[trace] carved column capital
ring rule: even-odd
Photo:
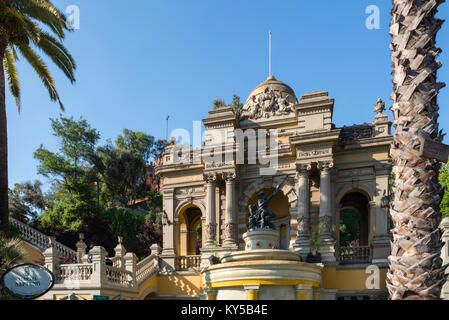
[[[231,171],[230,171],[223,172],[223,178],[226,182],[230,182],[235,181],[235,180],[237,176],[235,172]]]
[[[310,172],[312,168],[311,164],[309,163],[299,163],[301,164],[296,164],[296,170],[298,175],[308,175]]]
[[[328,172],[334,167],[334,163],[333,160],[329,160],[325,161],[319,161],[317,166],[320,171]]]
[[[212,183],[216,181],[217,179],[217,174],[214,172],[206,172],[208,173],[203,173],[203,177],[204,181],[206,181],[208,183]]]

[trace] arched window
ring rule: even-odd
[[[354,191],[346,194],[340,201],[340,216],[339,220],[340,224],[339,229],[339,242],[340,246],[367,246],[369,241],[369,200],[366,195],[358,191]]]

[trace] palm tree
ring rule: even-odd
[[[392,300],[408,299],[439,299],[445,271],[440,257],[441,243],[439,227],[441,217],[440,206],[442,190],[438,180],[438,174],[441,164],[437,159],[429,158],[419,151],[424,141],[442,142],[443,136],[438,127],[438,111],[437,96],[444,83],[437,82],[437,71],[442,65],[436,59],[441,50],[436,47],[436,35],[444,21],[435,18],[438,6],[446,0],[393,0],[392,18],[390,26],[394,90],[392,97],[394,103],[391,108],[395,119],[395,134],[391,153],[394,163],[393,172],[395,176],[391,206],[391,215],[394,223],[392,249],[389,259],[390,267],[387,276],[387,286]]]
[[[25,258],[25,253],[21,245],[22,240],[18,238],[12,238],[8,239],[4,237],[0,236],[0,276],[8,269],[21,262]]]
[[[38,48],[58,66],[71,82],[75,82],[74,72],[76,68],[74,60],[62,43],[66,30],[71,30],[71,26],[66,21],[64,14],[54,7],[50,0],[0,0],[0,57],[3,62],[0,66],[0,232],[8,235],[8,178],[7,147],[7,130],[5,96],[5,85],[6,79],[12,95],[20,113],[20,86],[15,64],[20,55],[29,63],[40,78],[47,89],[51,100],[59,102],[60,108],[64,109],[57,91],[52,77],[46,65],[40,56],[35,52],[34,48]]]
[[[12,238],[8,239],[0,235],[0,277],[7,270],[17,264],[23,261],[26,253],[25,252],[21,245],[22,241],[17,238]],[[12,299],[3,289],[0,289],[0,300],[5,299]]]

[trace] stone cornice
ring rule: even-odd
[[[340,134],[340,129],[335,129],[331,130],[327,130],[313,131],[296,135],[290,138],[290,143],[293,145],[299,145],[317,143],[325,141],[332,141],[337,142]]]

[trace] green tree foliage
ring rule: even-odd
[[[56,152],[52,152],[46,149],[41,145],[33,155],[39,161],[38,172],[52,181],[55,199],[53,207],[43,213],[38,220],[44,228],[57,230],[74,231],[79,229],[83,223],[83,218],[90,216],[96,211],[96,189],[94,183],[97,179],[90,163],[90,157],[95,151],[95,145],[100,136],[96,129],[91,128],[87,121],[82,119],[77,120],[61,117],[57,119],[51,119],[53,133],[58,139],[60,149]]]
[[[348,243],[359,239],[360,234],[359,217],[355,211],[351,210],[342,210],[340,214],[340,246],[348,246]]]
[[[123,129],[123,135],[118,136],[115,142],[118,149],[123,152],[128,152],[140,158],[144,161],[148,161],[152,154],[152,150],[154,143],[154,137],[146,134],[142,132],[134,131],[127,129]]]
[[[449,190],[448,192],[449,184],[449,162],[447,163],[442,165],[439,176],[439,180],[441,184],[445,189],[445,193],[442,200],[441,204],[441,208],[442,216],[445,217],[449,217]]]
[[[103,147],[99,147],[92,159],[95,169],[98,173],[101,181],[102,189],[101,197],[104,204],[108,207],[126,207],[131,201],[144,198],[147,189],[146,184],[146,179],[147,175],[146,164],[140,154],[135,154],[125,150],[118,149],[111,145],[108,145]]]
[[[215,109],[226,106],[231,107],[236,116],[239,117],[243,109],[244,104],[240,102],[240,98],[237,94],[233,94],[232,99],[232,104],[226,104],[224,100],[220,98],[213,100],[213,104],[212,108]]]
[[[13,190],[9,189],[9,212],[11,216],[23,222],[27,222],[36,218],[40,212],[49,207],[49,196],[44,194],[41,189],[42,183],[37,180],[33,182],[29,181],[20,184],[16,183]]]
[[[0,235],[0,276],[8,269],[19,263],[24,259],[25,253],[21,246],[21,240],[17,238],[7,238]]]
[[[40,209],[44,211],[31,224],[45,233],[56,236],[57,240],[73,248],[77,241],[79,232],[85,233],[86,242],[89,246],[100,245],[106,248],[111,255],[119,236],[123,237],[123,242],[128,251],[132,251],[141,256],[149,252],[149,246],[161,239],[161,231],[160,215],[152,214],[151,221],[127,208],[131,201],[147,198],[149,210],[159,213],[162,207],[162,195],[156,191],[149,192],[146,184],[147,172],[146,162],[150,156],[161,154],[166,144],[160,141],[155,147],[153,136],[125,129],[118,137],[114,146],[110,141],[106,146],[97,147],[100,134],[83,119],[61,118],[51,120],[51,127],[60,144],[58,150],[50,151],[41,145],[35,153],[35,158],[39,161],[38,172],[52,181],[51,191],[48,196],[42,194],[40,182],[17,185],[10,193],[15,212],[24,216],[36,216]]]
[[[161,161],[163,152],[165,151],[167,144],[168,146],[168,141],[164,139],[159,139],[154,143],[152,148],[151,150],[151,154],[156,164],[159,164]]]
[[[103,212],[103,215],[107,218],[108,222],[113,238],[116,239],[119,237],[123,237],[123,246],[128,247],[129,242],[134,239],[137,235],[137,229],[145,223],[145,217],[140,215],[136,214],[130,210],[121,208],[121,209],[113,208]]]
[[[237,117],[240,117],[240,115],[243,109],[243,103],[241,103],[240,98],[240,97],[235,94],[234,93],[232,98],[233,102],[231,106],[232,110],[233,110]]]

